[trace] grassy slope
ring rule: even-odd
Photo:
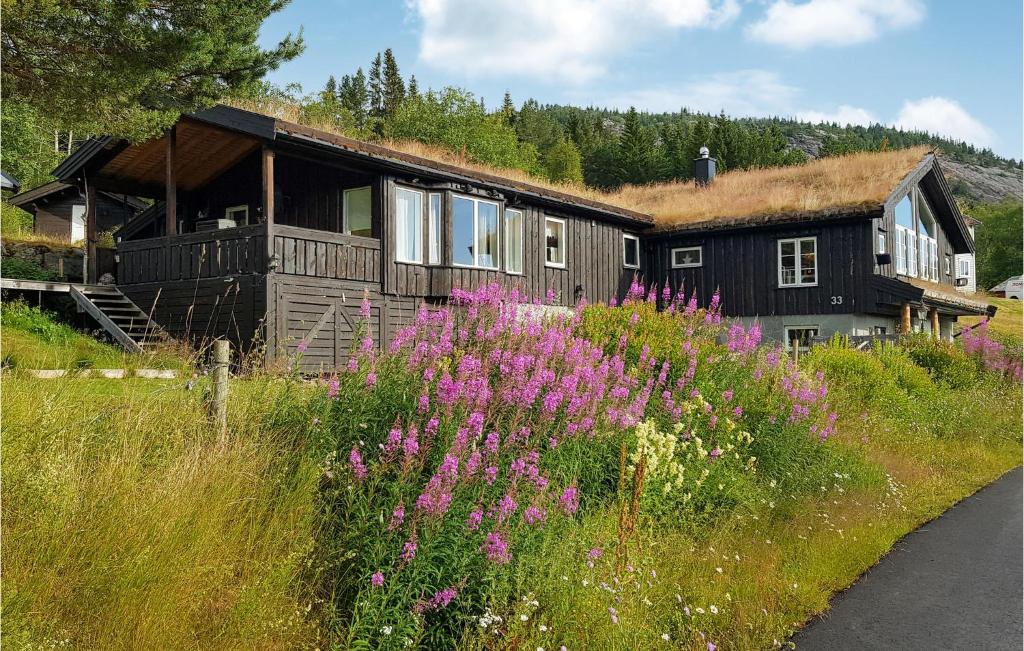
[[[305,613],[316,600],[302,582],[304,561],[315,531],[312,501],[321,468],[302,451],[301,438],[317,432],[309,389],[289,390],[284,382],[258,380],[233,384],[232,426],[239,434],[226,446],[217,446],[202,409],[203,386],[188,392],[180,382],[4,379],[3,496],[4,642],[40,645],[68,640],[86,647],[278,648],[311,643],[321,635]],[[633,569],[615,601],[599,584],[614,581],[609,556],[587,568],[585,551],[596,542],[614,539],[615,513],[591,511],[575,535],[554,541],[522,567],[514,595],[532,595],[538,605],[516,598],[509,630],[500,642],[470,627],[464,646],[471,648],[517,645],[521,648],[651,648],[666,636],[684,648],[704,649],[702,634],[723,648],[762,648],[785,637],[887,551],[896,539],[1020,462],[1020,387],[985,382],[957,391],[932,381],[921,370],[841,351],[807,357],[804,364],[828,371],[841,415],[839,434],[830,441],[889,474],[880,482],[837,477],[816,495],[767,502],[694,532],[645,528],[630,559]],[[619,624],[612,624],[607,608],[617,607]]]
[[[127,368],[173,368],[183,366],[185,362],[171,353],[160,352],[135,355],[126,353],[119,347],[103,343],[64,324],[58,322],[49,314],[19,303],[5,303],[0,310],[0,349],[5,365],[20,369]]]
[[[991,297],[986,297],[986,301],[998,307],[995,317],[990,322],[989,326],[990,332],[1021,344],[1024,331],[1024,302],[1019,300]],[[981,321],[981,317],[961,318],[961,323],[973,325]]]

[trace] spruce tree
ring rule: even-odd
[[[419,97],[418,84],[415,75],[412,75],[409,81],[408,92],[407,94],[409,98],[415,99]]]
[[[341,106],[351,113],[358,128],[365,128],[368,114],[368,94],[366,77],[362,68],[358,68],[355,74],[351,77],[347,75],[343,77],[339,93]]]
[[[382,58],[379,52],[372,63],[370,69],[368,81],[369,97],[369,115],[373,118],[378,118],[382,117],[384,108],[384,93],[382,73]]]
[[[382,114],[386,117],[392,117],[404,99],[406,94],[405,84],[392,51],[389,47],[384,53],[381,82],[382,88]]]
[[[657,144],[654,132],[643,124],[635,107],[631,107],[624,119],[623,130],[619,138],[618,155],[618,166],[621,183],[644,184],[660,178],[664,168],[663,154]]]
[[[330,75],[321,94],[321,101],[325,102],[332,101],[336,101],[338,98],[338,86],[335,77]]]
[[[500,112],[507,124],[514,126],[516,118],[516,111],[515,106],[512,100],[510,92],[506,90],[503,97],[502,107]]]

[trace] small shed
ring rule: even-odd
[[[53,181],[13,196],[9,202],[33,215],[34,232],[72,242],[83,240],[85,236],[86,197],[76,185],[58,181]],[[103,192],[97,192],[97,230],[101,232],[115,230],[127,224],[146,208],[147,204],[133,196]]]

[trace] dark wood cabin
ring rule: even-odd
[[[86,239],[85,227],[86,197],[77,185],[57,181],[53,181],[11,197],[9,202],[33,215],[35,233],[72,242]],[[96,225],[98,232],[108,232],[118,230],[132,221],[147,205],[131,195],[98,192],[97,196]]]
[[[955,255],[974,253],[973,239],[966,222],[953,200],[935,155],[929,153],[898,182],[884,202],[852,207],[826,207],[815,211],[762,213],[670,225],[662,223],[645,235],[645,275],[654,281],[665,280],[674,287],[696,292],[705,305],[717,289],[726,315],[760,321],[767,338],[805,347],[814,337],[829,337],[836,333],[848,335],[893,334],[910,330],[932,332],[950,339],[957,315],[985,314],[988,306],[956,291]]]
[[[303,343],[302,367],[308,371],[332,369],[344,362],[360,327],[357,316],[364,293],[372,300],[370,328],[377,341],[388,341],[397,328],[410,321],[421,304],[443,302],[454,288],[474,288],[489,280],[520,287],[532,296],[554,292],[557,304],[569,306],[581,298],[604,300],[624,294],[641,265],[639,233],[652,225],[651,217],[545,188],[423,158],[233,108],[219,106],[182,119],[164,136],[137,145],[104,137],[87,142],[54,172],[60,181],[80,186],[88,197],[101,192],[129,193],[159,201],[120,233],[117,287],[173,336],[194,339],[227,337],[245,351],[264,351],[269,362],[292,357]]]

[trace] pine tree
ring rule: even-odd
[[[358,68],[355,74],[351,77],[347,75],[343,77],[340,88],[339,95],[341,106],[351,113],[358,128],[365,128],[367,119],[369,98],[366,77],[362,68]]]
[[[510,91],[506,90],[503,97],[502,107],[500,112],[507,124],[514,126],[516,119],[516,109],[511,97]]]
[[[414,99],[419,98],[418,83],[414,74],[409,79],[408,93],[407,94],[409,98]]]
[[[648,183],[661,177],[664,167],[663,153],[657,144],[654,132],[642,124],[635,107],[631,107],[624,119],[623,131],[620,136],[618,150],[618,165],[620,176],[620,182],[638,184]]]
[[[336,101],[338,97],[338,86],[335,77],[330,75],[321,94],[321,101],[325,102]]]
[[[384,53],[383,70],[381,79],[382,89],[382,114],[386,117],[393,116],[404,99],[406,94],[405,84],[392,51],[389,47]]]
[[[383,116],[384,106],[384,92],[382,74],[382,58],[379,52],[372,63],[370,69],[368,81],[369,97],[369,115],[373,118],[379,118]]]

